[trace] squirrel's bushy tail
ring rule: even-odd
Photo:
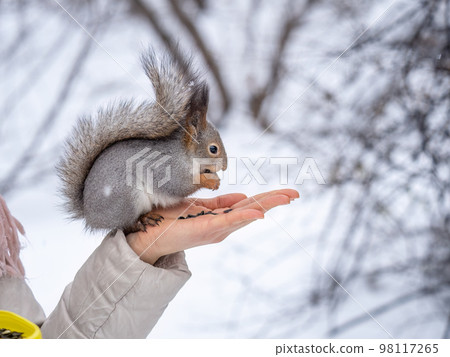
[[[85,180],[96,158],[100,155],[102,151],[116,142],[129,139],[154,139],[169,136],[172,132],[180,127],[189,111],[189,103],[194,91],[199,89],[197,85],[199,80],[196,72],[191,69],[191,60],[176,61],[166,54],[159,61],[151,49],[141,57],[144,69],[152,84],[156,95],[156,101],[136,104],[132,101],[124,101],[111,105],[105,109],[101,109],[96,115],[79,119],[65,146],[65,152],[57,167],[58,174],[62,181],[62,192],[65,198],[65,205],[73,218],[83,218],[83,193]]]

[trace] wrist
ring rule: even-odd
[[[153,265],[163,254],[159,252],[158,245],[157,247],[156,241],[149,241],[145,236],[145,232],[134,232],[136,233],[131,233],[126,236],[127,243],[133,251],[137,254],[140,259],[146,263]]]

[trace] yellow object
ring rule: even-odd
[[[9,330],[23,333],[22,338],[27,339],[41,339],[42,337],[39,327],[30,321],[12,312],[0,310],[0,328],[4,328]]]

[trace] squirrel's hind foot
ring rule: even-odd
[[[138,220],[144,227],[145,229],[145,225],[156,226],[158,226],[160,221],[161,223],[164,219],[164,217],[159,214],[150,212],[147,213],[142,215],[141,215]]]
[[[138,219],[132,226],[125,229],[124,232],[126,234],[137,232],[139,231],[146,232],[146,226],[148,225],[153,227],[154,226],[159,226],[159,223],[163,221],[164,217],[158,214],[150,212],[149,211],[148,213],[141,215]]]

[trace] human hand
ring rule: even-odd
[[[237,193],[224,195],[209,199],[202,199],[190,198],[175,207],[153,211],[165,218],[158,226],[148,227],[146,232],[136,232],[127,235],[127,242],[141,260],[153,265],[159,257],[198,246],[220,242],[233,232],[258,219],[264,218],[264,213],[277,206],[288,204],[294,199],[299,197],[298,191],[290,189],[282,189],[263,193],[248,198],[243,194]],[[188,219],[177,219],[181,216],[185,217],[189,214],[196,215],[202,211],[206,212],[211,211],[217,215],[207,214]]]

